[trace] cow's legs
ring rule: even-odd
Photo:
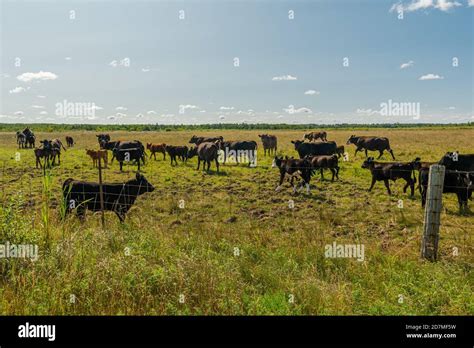
[[[322,182],[324,180],[323,169],[324,168],[320,168],[321,180]]]
[[[358,148],[356,148],[354,155],[355,158],[357,154],[357,153],[362,150]]]
[[[279,191],[281,188],[281,186],[283,182],[285,176],[285,172],[281,172],[280,174],[280,178],[279,183],[275,190],[275,191]]]
[[[395,157],[393,153],[393,150],[389,149],[388,150],[390,153],[393,159],[394,161],[395,159]]]
[[[382,157],[383,153],[384,150],[379,150],[379,155],[377,159],[380,159]]]
[[[391,195],[391,193],[389,181],[388,179],[384,179],[384,183],[387,189],[388,194]]]
[[[368,155],[368,151],[369,150],[365,149],[365,156],[367,159]]]
[[[368,190],[370,193],[373,188],[376,182],[376,181],[375,177],[372,177],[372,180],[370,188]]]
[[[198,164],[197,169],[198,171],[200,167],[200,163],[201,161],[199,157],[198,156]]]
[[[334,168],[330,168],[330,170],[332,173],[332,177],[331,181],[333,182],[336,175],[336,170]]]
[[[218,173],[219,171],[219,165],[218,160],[219,159],[215,158],[215,162],[217,170]]]
[[[338,175],[340,168],[341,167],[337,166],[335,167],[336,171],[336,176],[337,180],[339,180],[339,176]]]

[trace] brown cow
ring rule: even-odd
[[[162,143],[163,144],[157,144],[147,143],[146,147],[149,151],[150,149],[150,154],[149,158],[151,158],[153,154],[155,161],[156,159],[156,153],[158,152],[163,154],[163,160],[167,159],[166,158],[166,144]]]
[[[73,147],[74,143],[75,143],[73,138],[70,136],[66,136],[65,139],[66,137],[66,142],[68,147]]]
[[[380,159],[382,157],[384,150],[387,150],[395,161],[395,157],[393,151],[390,147],[389,141],[387,137],[364,136],[359,136],[351,135],[347,142],[347,145],[353,144],[357,146],[354,156],[356,156],[357,152],[360,151],[365,150],[366,159],[368,155],[367,151],[379,151],[379,157],[376,159]]]
[[[322,132],[311,132],[304,135],[304,140],[307,139],[310,141],[317,141],[315,140],[320,139],[323,141],[327,141],[327,133],[324,131],[320,131]]]
[[[93,165],[94,167],[98,167],[98,164],[99,158],[102,159],[105,165],[105,168],[107,168],[108,160],[108,155],[107,150],[92,150],[86,149],[86,152],[93,161]]]
[[[269,155],[276,154],[277,148],[277,138],[275,135],[263,134],[261,134],[257,135],[261,138],[264,150],[264,156],[266,156],[266,155],[267,149],[269,154]]]

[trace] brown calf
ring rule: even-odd
[[[163,144],[157,144],[147,143],[146,147],[148,151],[149,150],[150,150],[150,154],[149,158],[151,158],[153,154],[155,161],[156,159],[156,153],[158,152],[163,154],[163,160],[167,159],[166,158],[166,144],[162,143]]]
[[[108,161],[108,157],[107,150],[91,150],[87,149],[86,152],[93,161],[93,165],[94,167],[98,167],[98,164],[99,158],[103,160],[105,165],[105,168],[107,168]]]

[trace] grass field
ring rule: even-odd
[[[311,196],[304,193],[293,195],[288,183],[277,193],[278,170],[271,167],[272,157],[263,157],[263,149],[257,135],[266,131],[220,130],[216,131],[110,132],[112,139],[140,140],[144,142],[186,144],[192,135],[221,135],[226,139],[246,139],[258,141],[259,147],[257,168],[231,164],[221,166],[221,173],[196,171],[197,159],[171,167],[168,159],[149,160],[142,172],[156,188],[154,192],[140,196],[122,225],[113,213],[106,213],[106,230],[102,231],[99,214],[88,213],[83,224],[72,214],[63,223],[60,219],[61,185],[68,177],[97,182],[98,173],[85,153],[86,148],[98,148],[95,131],[36,133],[37,139],[73,136],[78,145],[63,153],[61,165],[52,168],[50,185],[44,185],[41,170],[36,168],[32,149],[17,149],[14,133],[0,133],[0,242],[39,244],[40,256],[36,262],[23,259],[0,259],[0,314],[18,314],[181,315],[185,314],[314,315],[405,315],[474,314],[473,237],[474,213],[459,214],[456,196],[444,194],[439,261],[433,264],[420,258],[423,212],[418,191],[413,199],[402,192],[403,182],[392,183],[393,195],[389,198],[381,182],[369,194],[370,172],[361,168],[364,154],[353,157],[355,148],[345,144],[351,134],[388,136],[397,159],[408,161],[420,156],[424,161],[438,161],[447,150],[473,154],[474,129],[414,129],[379,129],[367,131],[336,130],[328,131],[328,139],[344,145],[350,160],[342,163],[339,182],[320,181],[319,175],[313,176]],[[325,257],[325,244],[363,244],[365,252],[365,261]],[[289,140],[302,139],[303,130],[271,130],[278,138],[280,154],[297,156]],[[115,161],[104,173],[105,182],[122,182],[133,177],[136,167],[128,165],[121,174]],[[184,209],[180,208],[179,201],[184,199]],[[402,198],[403,208],[397,207]]]

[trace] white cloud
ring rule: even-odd
[[[115,116],[120,118],[128,116],[126,114],[118,112]]]
[[[359,108],[356,111],[357,114],[370,115],[380,114],[380,111],[376,110],[369,109]]]
[[[120,111],[126,111],[127,109],[128,108],[121,106],[119,106],[115,108],[115,110]]]
[[[474,0],[468,0],[468,7],[474,7]]]
[[[111,115],[106,118],[112,120],[113,120],[117,117],[115,115]]]
[[[187,105],[183,104],[180,104],[179,107],[180,112],[184,112],[189,109],[192,110],[196,110],[201,109],[197,106],[195,105],[185,104]]]
[[[146,114],[151,115],[156,115],[156,112],[152,110],[150,110],[146,112],[148,113]]]
[[[451,8],[455,7],[462,6],[459,2],[455,1],[442,0],[438,0],[437,4],[434,7],[440,10],[445,12],[450,10]]]
[[[222,120],[226,118],[226,116],[224,115],[220,115],[219,118],[220,119]]]
[[[232,106],[233,107],[223,106],[222,106],[221,105],[220,110],[233,110],[236,109]]]
[[[321,93],[318,91],[312,90],[308,90],[303,94],[308,95],[318,95]]]
[[[103,107],[96,105],[94,105],[90,108],[93,110],[103,110]]]
[[[297,77],[290,75],[284,75],[280,76],[276,76],[272,78],[272,81],[284,81],[297,80]]]
[[[140,113],[136,115],[137,118],[141,118],[144,116],[142,115],[144,114]]]
[[[13,114],[16,116],[22,116],[24,113],[21,111],[17,111]]]
[[[413,0],[408,3],[404,3],[400,2],[393,4],[390,9],[390,12],[396,11],[399,12],[401,11],[406,12],[413,12],[419,10],[425,10],[431,8],[437,9],[441,11],[446,12],[455,7],[462,6],[462,4],[456,1],[444,0]]]
[[[44,81],[45,80],[54,80],[58,78],[58,76],[51,72],[47,72],[41,71],[37,73],[30,72],[24,73],[18,76],[17,75],[17,79],[23,82],[30,82],[36,80]]]
[[[20,87],[16,87],[8,92],[11,94],[15,94],[27,91],[27,90],[31,88],[27,87],[27,88],[22,87],[18,86]]]
[[[414,63],[415,62],[410,60],[409,62],[401,64],[400,67],[400,69],[405,69],[411,67],[413,67]]]
[[[69,61],[73,59],[70,57],[65,57],[65,60]]]
[[[297,108],[293,105],[289,105],[288,108],[284,108],[283,110],[290,114],[295,114],[308,113],[312,113],[312,110],[308,108],[304,107]]]
[[[429,73],[429,74],[424,75],[419,78],[419,80],[437,80],[444,79],[444,77],[436,74]]]
[[[31,107],[35,109],[43,109],[46,107],[39,105],[32,105]]]
[[[46,96],[40,95],[38,95],[37,98],[41,98],[42,99],[46,98]]]
[[[142,68],[141,71],[144,72],[148,72],[152,70],[148,67],[144,67],[146,68]]]
[[[46,111],[42,111],[38,114],[42,115],[46,115],[49,113]]]

